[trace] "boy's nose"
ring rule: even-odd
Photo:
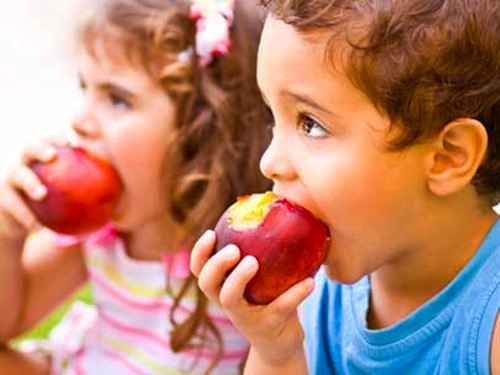
[[[292,161],[290,157],[290,145],[286,145],[284,140],[281,140],[275,136],[274,136],[270,144],[262,156],[260,162],[260,170],[264,176],[274,181],[281,180],[290,180],[295,176],[295,172]]]

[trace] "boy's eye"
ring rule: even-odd
[[[314,138],[322,138],[328,135],[328,132],[318,121],[311,117],[304,114],[300,120],[300,124],[302,132],[308,136]]]

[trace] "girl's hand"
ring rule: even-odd
[[[244,297],[244,291],[247,284],[258,271],[258,262],[254,257],[248,256],[241,259],[240,250],[234,245],[230,245],[213,254],[215,235],[213,231],[207,231],[194,245],[191,256],[191,270],[198,279],[199,287],[207,296],[211,300],[219,303],[228,317],[233,323],[252,344],[252,350],[257,353],[262,360],[273,366],[278,366],[285,363],[296,355],[303,347],[303,331],[299,322],[297,310],[299,304],[310,294],[314,287],[313,279],[309,278],[298,283],[267,305],[253,305],[247,302]]]
[[[0,237],[5,240],[10,239],[23,239],[29,231],[37,229],[40,225],[31,211],[25,203],[23,198],[23,194],[35,200],[40,200],[44,198],[47,192],[46,187],[40,182],[35,173],[28,167],[29,163],[35,160],[46,162],[51,160],[55,154],[54,142],[42,142],[25,147],[22,153],[21,162],[4,180],[0,191]]]

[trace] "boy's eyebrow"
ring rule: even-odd
[[[336,117],[340,117],[339,115],[327,109],[320,105],[314,100],[308,96],[304,94],[296,93],[289,91],[284,91],[280,93],[280,94],[286,97],[290,97],[294,100],[305,104],[319,111],[332,116]]]
[[[290,97],[294,100],[298,102],[304,103],[309,106],[319,111],[332,116],[336,117],[340,117],[339,115],[328,110],[318,104],[313,100],[306,95],[301,94],[282,90],[279,94],[285,97]],[[270,108],[269,102],[266,97],[264,93],[259,89],[262,98],[265,104]]]

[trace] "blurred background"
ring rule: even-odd
[[[57,133],[66,127],[74,112],[78,95],[77,79],[70,58],[69,43],[75,9],[76,0],[19,0],[9,3],[9,7],[0,12],[0,167],[0,173],[4,173],[12,162],[17,159],[19,150],[25,143],[43,136]]]
[[[16,0],[9,3],[0,14],[0,176],[10,171],[10,166],[18,159],[20,150],[24,144],[44,136],[54,135],[66,130],[76,110],[79,93],[77,77],[71,59],[71,37],[76,10],[77,0]],[[74,297],[58,309],[23,337],[40,338],[47,337],[50,330],[59,320],[73,299],[79,299],[88,302],[92,300],[89,289],[85,287],[76,293]]]

